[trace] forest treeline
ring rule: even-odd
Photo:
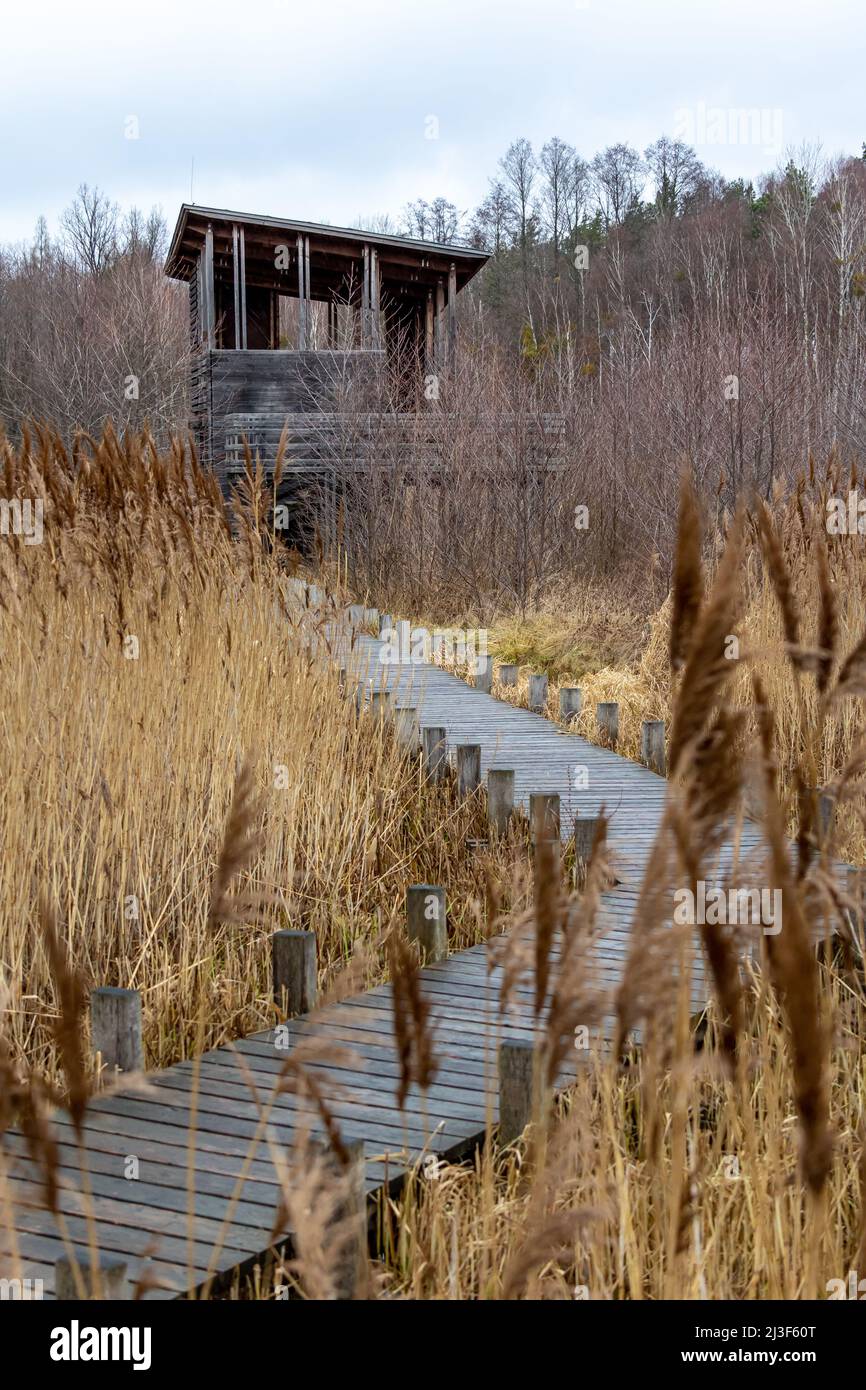
[[[438,466],[454,473],[454,492],[472,497],[471,472],[487,459],[503,479],[500,493],[522,498],[514,528],[514,556],[499,567],[522,572],[507,588],[524,596],[572,563],[593,569],[665,567],[669,561],[680,471],[690,465],[708,506],[727,507],[744,487],[769,496],[776,480],[795,477],[811,457],[861,461],[866,450],[866,165],[861,157],[826,158],[813,146],[792,153],[756,184],[720,178],[682,141],[664,136],[641,152],[619,143],[587,159],[558,137],[537,149],[521,138],[506,150],[478,208],[462,211],[444,198],[409,202],[400,217],[380,216],[372,229],[484,246],[492,258],[461,297],[462,371],[442,388],[437,408],[458,413],[465,425]],[[26,417],[48,419],[69,436],[78,426],[96,434],[108,419],[123,429],[148,424],[161,436],[186,425],[186,365],[189,348],[185,287],[166,281],[161,269],[167,237],[160,213],[122,212],[101,191],[82,186],[53,235],[41,221],[31,242],[0,252],[0,417],[13,435]],[[557,484],[539,489],[533,468],[540,433],[555,416]],[[588,506],[591,525],[579,542],[570,534],[572,504]],[[538,428],[515,427],[516,414]]]

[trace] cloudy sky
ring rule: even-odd
[[[346,224],[385,211],[397,217],[408,200],[443,194],[465,210],[479,201],[505,147],[521,134],[538,145],[555,133],[588,155],[607,144],[624,140],[641,148],[662,133],[683,135],[722,174],[754,177],[774,166],[788,148],[819,141],[827,154],[859,153],[866,134],[863,0],[480,0],[208,0],[202,7],[173,0],[43,0],[4,9],[2,84],[0,88],[0,242],[28,237],[40,213],[53,225],[80,183],[96,184],[121,204],[160,205],[171,226],[184,199],[239,210]]]

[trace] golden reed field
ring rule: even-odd
[[[825,497],[850,485],[830,467],[762,503],[744,497],[739,512],[701,542],[698,502],[684,486],[672,591],[649,619],[647,639],[623,665],[558,673],[585,690],[579,731],[593,738],[596,700],[620,702],[620,752],[636,757],[641,719],[668,721],[671,797],[642,894],[632,955],[615,999],[596,999],[589,964],[608,867],[602,827],[582,887],[542,844],[533,856],[525,826],[478,854],[465,843],[487,833],[481,797],[459,804],[452,786],[430,787],[385,724],[358,718],[320,639],[322,618],[298,603],[291,558],[267,529],[268,499],[252,475],[227,518],[217,489],[180,444],[160,455],[149,438],[81,440],[75,459],[45,430],[3,448],[4,496],[45,496],[44,543],[0,545],[0,673],[4,775],[0,787],[1,1126],[23,1125],[52,1200],[52,1102],[81,1115],[95,1087],[84,1006],[91,985],[123,983],[143,992],[146,1065],[156,1068],[273,1022],[268,937],[278,925],[315,930],[324,998],[340,997],[388,976],[405,999],[415,1038],[405,1065],[423,1083],[426,1021],[414,987],[418,962],[393,931],[407,881],[444,885],[454,950],[505,932],[503,1004],[521,973],[529,938],[539,961],[560,940],[560,981],[544,1022],[541,1074],[553,1076],[578,1019],[614,1012],[623,1046],[597,1058],[517,1142],[409,1179],[401,1196],[382,1201],[365,1290],[371,1297],[604,1299],[824,1297],[828,1281],[866,1266],[866,1203],[863,934],[858,892],[841,893],[829,858],[864,864],[862,697],[866,694],[865,569],[858,537],[826,535]],[[746,966],[720,928],[702,927],[700,944],[664,926],[663,882],[672,865],[694,880],[746,808],[761,823],[769,872],[785,894],[785,931],[762,939]],[[295,1261],[235,1285],[229,1296],[268,1298],[286,1279],[301,1297],[325,1297],[339,1254],[322,1214],[322,1186],[285,1193],[298,1235]],[[714,988],[708,1018],[691,1019],[683,980],[693,948],[704,951]],[[543,624],[574,633],[594,603],[592,593],[577,593]],[[358,597],[338,559],[318,576],[338,605]],[[514,650],[518,625],[503,619],[493,630],[501,651]],[[832,793],[836,816],[823,833],[816,789]],[[0,1226],[11,1215],[0,1168]],[[525,702],[525,671],[516,690],[496,692]],[[724,655],[729,635],[739,638],[738,660]],[[625,1042],[632,1029],[643,1032],[639,1051]]]

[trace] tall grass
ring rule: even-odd
[[[643,720],[671,720],[676,694],[668,656],[673,608],[670,596],[646,619],[622,609],[613,619],[607,614],[611,596],[591,585],[552,600],[544,614],[528,620],[493,621],[492,646],[503,659],[522,663],[517,686],[500,690],[500,695],[524,707],[528,702],[528,671],[546,669],[550,675],[548,714],[557,718],[559,686],[579,685],[584,693],[582,711],[570,727],[592,741],[600,741],[595,705],[610,700],[619,703],[619,753],[639,761]],[[866,628],[866,576],[860,535],[827,535],[824,523],[828,496],[847,496],[850,482],[832,459],[821,476],[802,477],[788,494],[778,489],[765,509],[781,546],[798,623],[797,641],[812,664],[821,648],[821,593],[816,566],[816,536],[827,546],[829,585],[833,596],[838,670],[842,654],[855,649]],[[755,660],[760,661],[763,683],[775,714],[776,746],[783,788],[788,793],[787,822],[794,829],[795,770],[806,753],[810,732],[819,722],[820,695],[814,682],[797,685],[794,666],[786,658],[786,626],[758,525],[762,507],[753,506],[741,570],[742,610],[733,633],[740,649],[731,691],[731,704],[746,709],[751,704],[751,673]],[[839,699],[825,712],[811,776],[814,785],[831,788],[866,733],[862,703],[856,699]],[[866,864],[866,836],[857,806],[840,805],[837,845],[841,856],[852,863]]]
[[[14,1054],[57,1081],[57,1055],[50,1027],[58,1009],[37,916],[40,897],[51,903],[67,947],[87,986],[113,984],[142,991],[146,1061],[157,1068],[191,1053],[201,1016],[205,1047],[271,1023],[269,935],[281,925],[316,931],[323,983],[395,913],[408,881],[439,881],[449,889],[451,931],[458,946],[479,940],[483,869],[464,844],[479,811],[431,794],[381,725],[356,718],[352,702],[342,699],[322,634],[330,615],[308,613],[289,582],[284,559],[259,521],[265,504],[252,485],[229,526],[215,486],[180,449],[161,457],[142,439],[122,444],[110,435],[71,460],[48,435],[26,443],[18,456],[5,447],[5,495],[46,496],[45,533],[41,546],[11,536],[0,541],[0,707],[3,723],[4,775],[0,789],[0,941],[6,1034]],[[250,831],[260,842],[213,911],[212,899],[236,784],[248,759]],[[357,987],[382,977],[384,956],[373,950]]]
[[[858,700],[865,666],[857,611],[863,570],[855,545],[834,546],[823,560],[819,494],[810,513],[802,492],[758,530],[741,511],[705,576],[700,547],[683,548],[674,593],[631,680],[653,689],[671,725],[671,793],[641,891],[625,973],[614,996],[597,986],[591,966],[606,872],[601,831],[578,893],[539,834],[531,893],[521,842],[508,839],[482,861],[466,852],[466,834],[480,834],[484,806],[424,786],[416,763],[339,694],[320,618],[299,606],[283,556],[264,526],[267,500],[252,477],[229,525],[211,483],[179,447],[161,458],[145,440],[84,442],[75,460],[43,434],[4,454],[6,495],[47,496],[45,543],[3,546],[0,698],[12,769],[0,792],[3,888],[0,931],[5,997],[0,1124],[17,1113],[46,1172],[45,1203],[53,1205],[56,1162],[40,1087],[61,1082],[74,1117],[87,1101],[79,1023],[83,988],[92,982],[133,985],[143,990],[148,1063],[158,1066],[270,1020],[267,935],[284,923],[315,929],[324,977],[359,988],[390,970],[401,1087],[432,1077],[437,1063],[414,955],[389,928],[411,879],[446,884],[452,949],[506,927],[494,954],[504,964],[503,1005],[522,977],[549,977],[553,992],[535,991],[540,1041],[535,1119],[527,1134],[503,1151],[489,1141],[468,1165],[420,1166],[397,1197],[381,1197],[377,1226],[380,1260],[357,1285],[364,1294],[433,1298],[617,1298],[814,1297],[847,1272],[865,1249],[862,920],[830,871],[839,840],[818,833],[813,787],[830,777],[843,801],[842,838],[861,814]],[[784,890],[785,928],[777,939],[669,929],[671,885],[711,876],[718,847],[749,802],[763,827],[763,880]],[[328,1297],[346,1254],[335,1251],[328,1213],[344,1199],[318,1166],[278,1167],[296,1240],[295,1258],[275,1274],[307,1297]],[[576,1082],[553,1106],[549,1086],[579,1023],[616,1017],[619,1045],[590,1047]],[[690,1017],[689,978],[696,949],[706,952],[715,997],[700,1022]],[[274,1086],[315,1094],[301,1055],[291,1054]],[[270,1273],[234,1293],[272,1296]],[[731,632],[743,640],[739,663],[723,652]],[[816,944],[832,928],[848,950]],[[795,831],[796,853],[789,857],[784,829]]]

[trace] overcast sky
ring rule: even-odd
[[[827,154],[859,153],[866,134],[863,0],[453,0],[210,0],[199,6],[178,0],[33,0],[3,8],[0,99],[0,242],[29,236],[40,213],[53,225],[80,183],[96,184],[123,205],[161,206],[170,227],[189,192],[198,204],[345,224],[382,212],[398,217],[407,200],[443,194],[464,210],[479,202],[506,146],[521,134],[539,145],[556,133],[588,156],[606,144],[624,140],[641,148],[662,133],[688,135],[703,160],[726,175],[754,177],[776,165],[787,147],[819,141]]]

